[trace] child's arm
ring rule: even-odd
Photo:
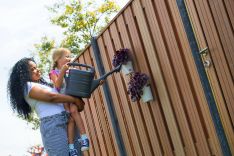
[[[69,68],[69,67],[66,63],[62,68],[59,74],[60,75],[57,75],[53,73],[51,73],[50,77],[56,89],[57,88],[61,88],[63,83],[64,76],[66,73],[66,72]]]

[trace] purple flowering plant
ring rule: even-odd
[[[149,79],[148,75],[147,75],[144,73],[136,72],[130,80],[128,84],[128,94],[130,94],[131,101],[133,102],[137,101],[141,99],[141,94],[142,96],[143,92],[142,90],[144,86],[148,84]]]
[[[130,50],[126,48],[122,48],[122,49],[117,50],[113,58],[112,63],[113,66],[116,67],[121,64],[126,64],[129,60],[129,54]]]

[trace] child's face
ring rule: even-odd
[[[33,61],[29,61],[29,66],[31,74],[32,81],[37,82],[39,79],[40,81],[41,76],[41,72],[40,71],[37,67],[37,66]]]
[[[67,63],[71,61],[71,53],[69,52],[65,52],[62,57],[58,60],[58,64],[60,64],[62,66]]]

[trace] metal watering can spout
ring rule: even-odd
[[[121,68],[121,65],[118,66],[114,69],[107,73],[103,75],[99,78],[95,80],[92,81],[91,89],[91,93],[100,85],[100,81],[105,80],[107,77],[115,72],[119,72]]]

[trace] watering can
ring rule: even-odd
[[[66,82],[65,94],[78,97],[84,98],[88,98],[90,97],[92,92],[99,86],[101,80],[105,80],[108,76],[115,72],[119,72],[121,68],[121,65],[117,66],[116,68],[109,72],[103,75],[98,79],[95,79],[94,81],[95,71],[94,67],[91,66],[86,64],[74,63],[68,63],[69,66],[75,66],[86,67],[87,70],[82,70],[75,68],[69,69],[68,76],[65,78]]]

